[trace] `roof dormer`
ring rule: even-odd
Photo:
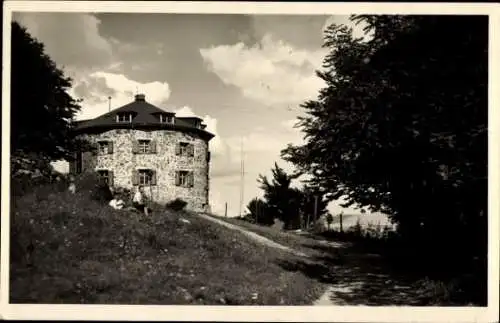
[[[204,125],[205,126],[202,122],[204,121],[201,118],[197,117],[181,117],[176,119],[182,120],[182,123],[189,127],[197,128],[200,129],[204,129]]]
[[[116,114],[116,122],[119,123],[132,123],[132,122],[134,115],[132,112],[120,112]]]
[[[75,133],[84,133],[88,131],[112,129],[122,129],[129,128],[133,125],[136,129],[159,130],[171,130],[189,133],[197,133],[208,140],[215,136],[208,132],[202,119],[198,117],[186,117],[176,116],[176,114],[155,106],[147,102],[144,94],[137,93],[133,97],[133,101],[116,109],[110,111],[96,118],[74,123],[76,127]]]
[[[174,115],[165,113],[160,113],[158,114],[160,122],[160,123],[165,124],[173,124],[174,122]]]

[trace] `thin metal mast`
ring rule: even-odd
[[[239,214],[240,218],[242,215],[243,206],[244,194],[244,153],[243,140],[243,136],[241,139],[241,155],[240,174],[240,197]]]

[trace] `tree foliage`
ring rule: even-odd
[[[75,114],[80,110],[79,102],[70,96],[67,92],[73,81],[64,74],[44,51],[44,45],[32,37],[25,28],[13,21],[12,26],[11,71],[11,147],[12,155],[32,159],[53,160],[70,157],[76,143],[71,134]]]
[[[312,186],[306,186],[302,189],[291,187],[292,181],[298,178],[299,174],[287,174],[276,162],[272,171],[272,177],[270,181],[266,176],[260,175],[258,180],[264,193],[264,201],[266,205],[267,216],[273,219],[276,218],[282,221],[287,229],[297,229],[305,226],[308,219],[310,224],[325,213],[328,202],[323,198],[323,194]],[[315,196],[318,197],[316,218],[314,217],[315,207]]]
[[[306,136],[306,144],[297,146],[290,145],[281,153],[284,159],[293,163],[301,171],[312,175],[314,183],[326,192],[329,199],[347,198],[346,206],[353,205],[389,213],[403,236],[413,239],[427,239],[429,249],[469,251],[486,255],[487,162],[487,101],[488,21],[486,16],[371,16],[363,15],[350,17],[353,21],[366,23],[366,32],[373,32],[372,40],[355,39],[347,26],[333,24],[326,29],[324,46],[329,49],[329,54],[324,58],[323,69],[316,74],[328,84],[319,93],[317,100],[306,101],[302,106],[307,115],[300,119],[299,125]],[[468,235],[467,243],[461,243],[464,234]]]
[[[253,223],[269,226],[274,224],[274,218],[271,213],[268,209],[267,204],[263,199],[258,198],[254,198],[248,203],[247,207],[249,214],[245,217]]]
[[[260,175],[258,181],[262,190],[264,191],[264,198],[266,202],[268,211],[271,217],[276,218],[284,222],[285,228],[300,226],[300,215],[299,211],[300,203],[300,199],[295,189],[290,186],[293,178],[293,176],[287,174],[276,162],[272,171],[272,177],[269,181],[266,176]]]

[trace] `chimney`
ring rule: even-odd
[[[143,94],[136,94],[135,97],[135,101],[145,101],[145,95]]]

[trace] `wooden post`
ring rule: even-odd
[[[340,231],[342,234],[343,230],[343,213],[342,211],[339,215],[339,219]]]
[[[225,204],[225,217],[227,217],[227,201]]]

